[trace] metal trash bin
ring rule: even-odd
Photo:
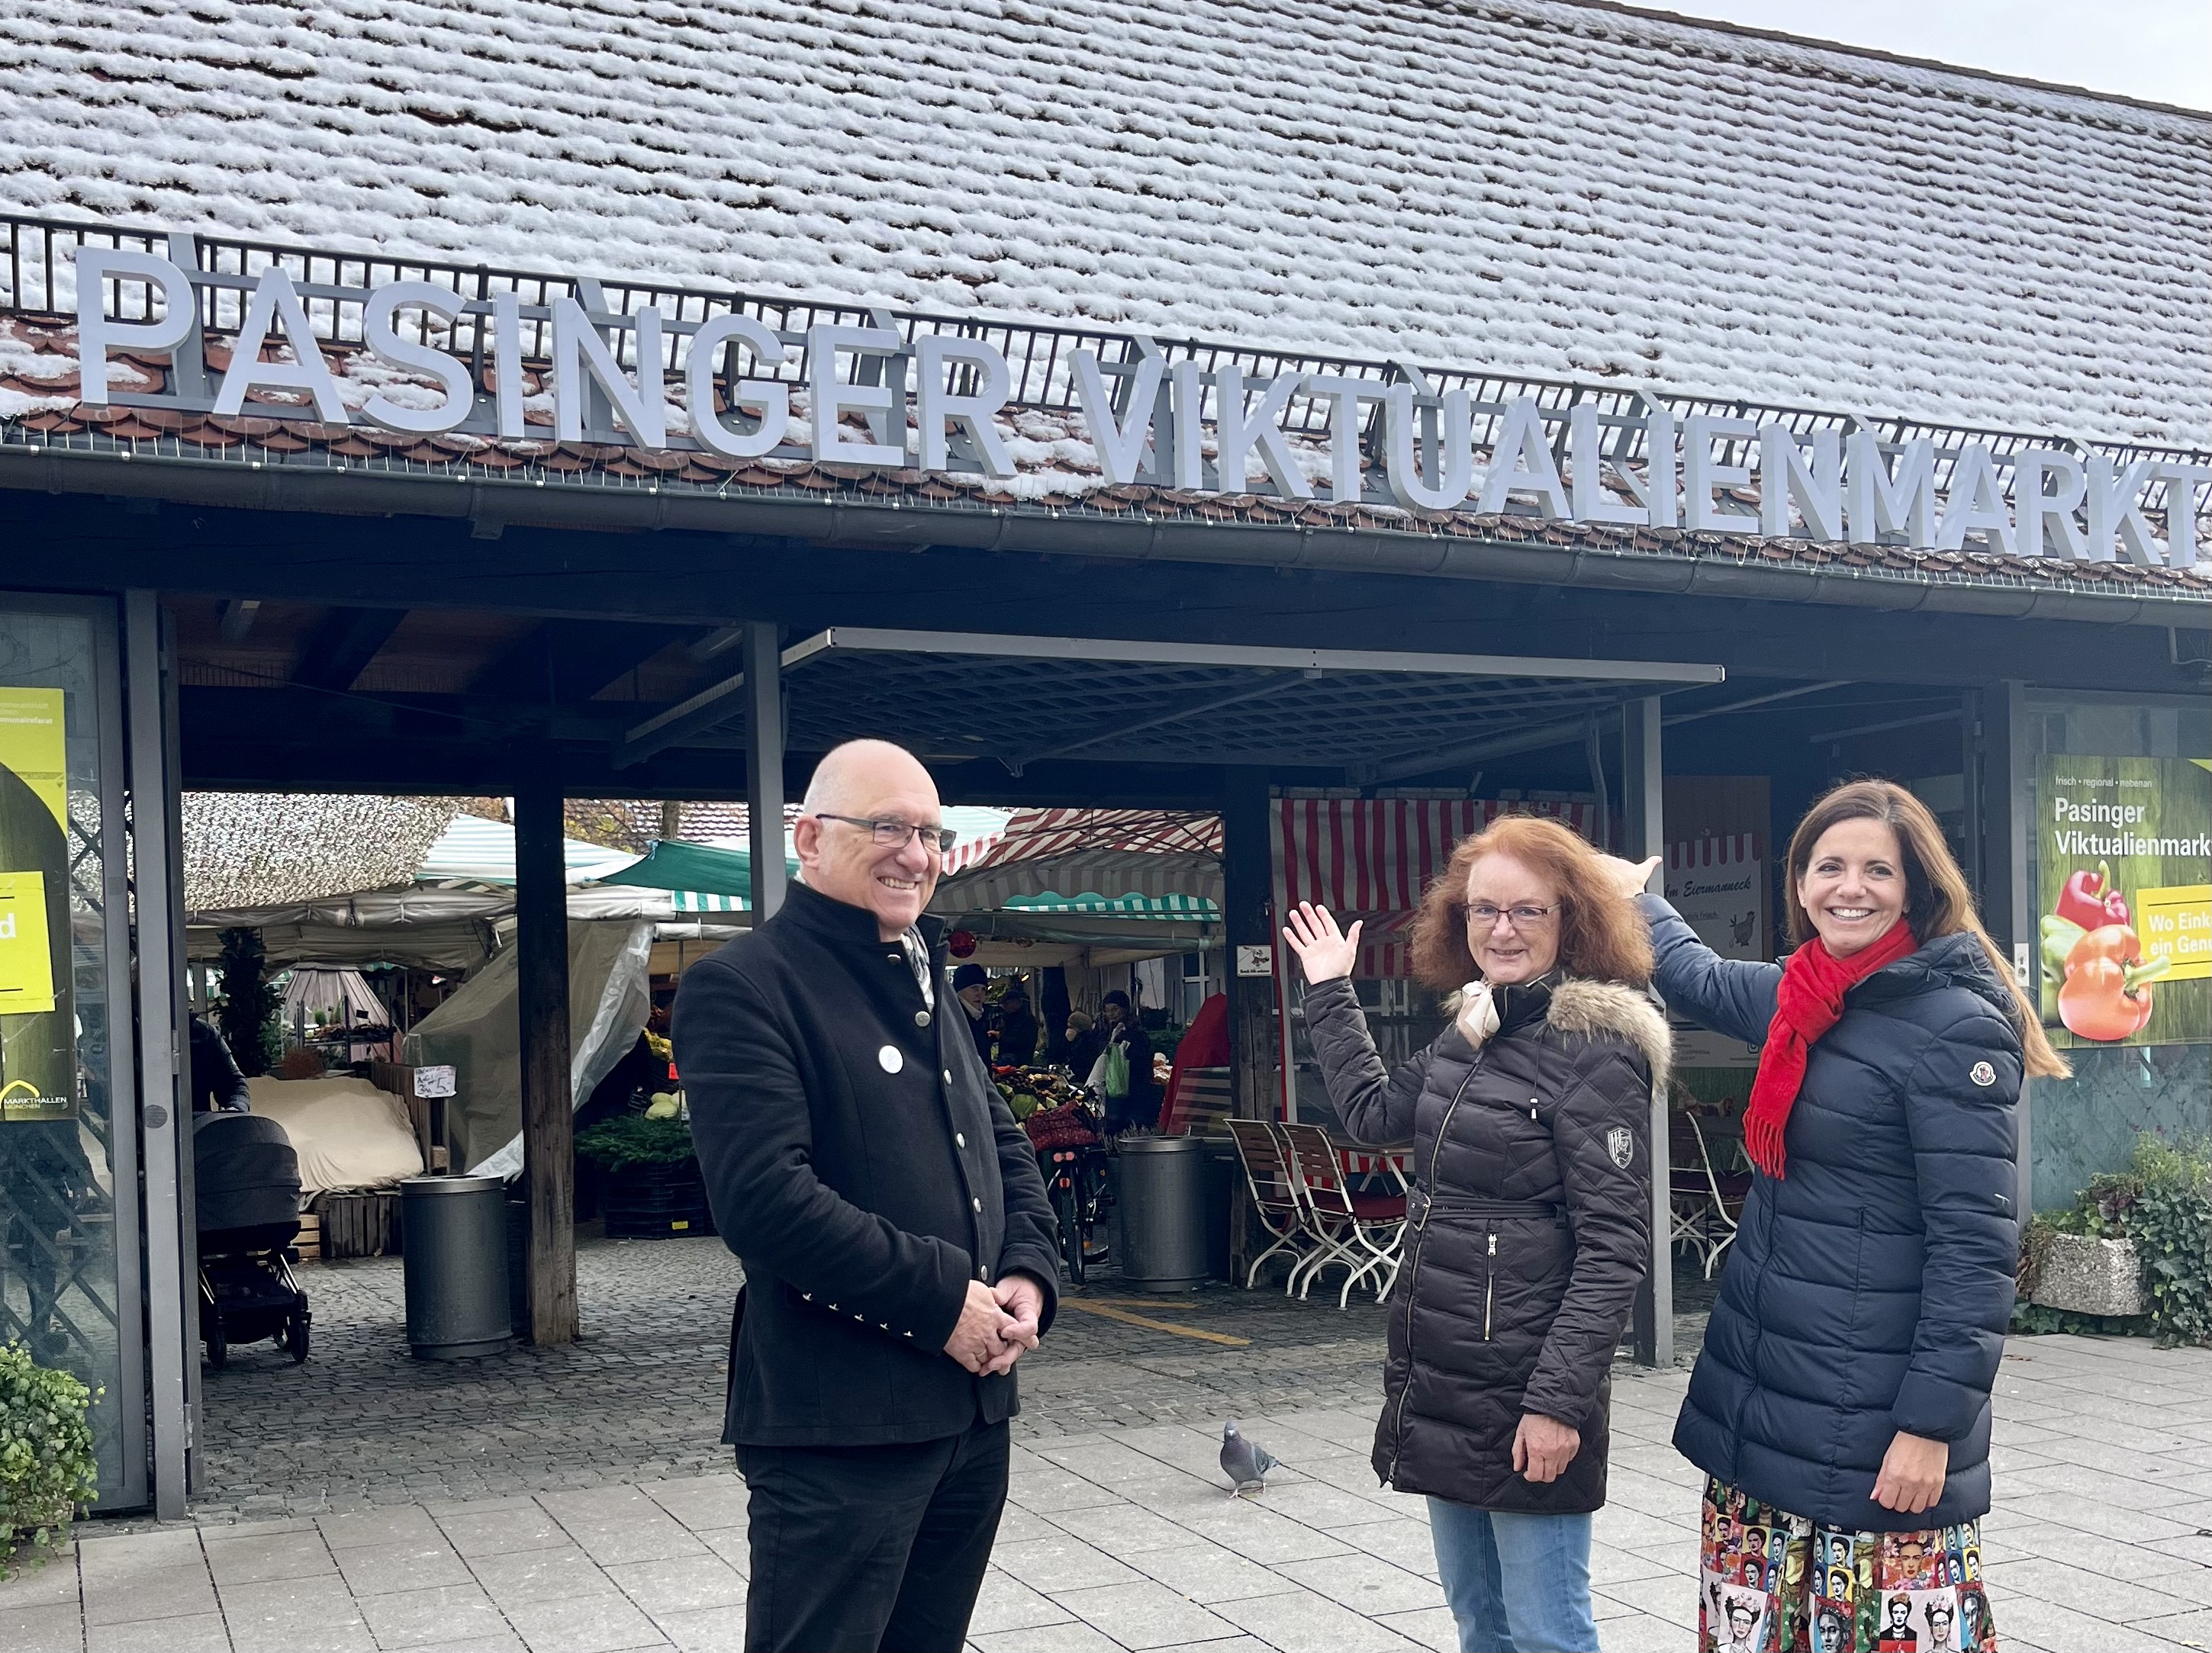
[[[496,1353],[509,1347],[513,1339],[509,1304],[505,1184],[498,1177],[428,1176],[409,1178],[400,1184],[406,1331],[416,1359],[456,1359]]]
[[[1119,1141],[1117,1156],[1118,1258],[1121,1284],[1136,1290],[1166,1293],[1198,1289],[1210,1277],[1207,1222],[1209,1158],[1205,1141],[1186,1136],[1124,1137]]]

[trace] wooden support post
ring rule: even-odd
[[[1668,1099],[1665,1086],[1655,1087],[1650,1110],[1650,1262],[1637,1299],[1632,1329],[1636,1360],[1642,1365],[1670,1370],[1674,1356]],[[1625,705],[1626,762],[1622,786],[1626,854],[1636,860],[1665,853],[1661,699],[1656,696]],[[1653,874],[1650,887],[1656,892],[1664,890],[1663,865]]]
[[[785,803],[784,739],[779,630],[774,622],[747,621],[744,628],[744,692],[747,713],[747,770],[752,920],[757,926],[778,911],[784,901],[787,871],[784,852],[783,808]]]
[[[1265,770],[1238,766],[1227,772],[1223,811],[1224,935],[1223,978],[1229,1002],[1233,1117],[1249,1119],[1273,1119],[1277,1109],[1275,984],[1272,969],[1245,975],[1238,965],[1240,948],[1273,945],[1271,805]],[[1249,1263],[1252,1224],[1248,1191],[1241,1177],[1232,1186],[1230,1244],[1231,1279],[1241,1284]]]
[[[1239,948],[1277,945],[1271,909],[1273,876],[1267,786],[1264,770],[1240,766],[1231,769],[1223,813],[1225,973],[1231,1032],[1233,1104],[1236,1117],[1255,1120],[1276,1117],[1278,1100],[1275,984],[1271,966],[1249,975],[1239,963]]]
[[[541,1346],[573,1342],[579,1329],[574,1247],[574,1134],[568,1002],[568,940],[565,884],[563,797],[550,754],[533,764],[515,796],[518,939],[518,1002],[525,1171],[529,1225],[528,1289],[532,1341]]]

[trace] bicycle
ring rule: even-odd
[[[1090,1263],[1103,1256],[1108,1247],[1098,1233],[1113,1202],[1107,1170],[1109,1157],[1098,1130],[1098,1117],[1087,1104],[1079,1101],[1032,1114],[1023,1124],[1032,1142],[1056,1218],[1061,1257],[1071,1284],[1083,1285]]]

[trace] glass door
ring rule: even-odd
[[[145,1501],[146,1448],[130,989],[128,899],[120,786],[121,712],[114,612],[107,603],[0,596],[0,1341],[19,1341],[40,1366],[68,1369],[93,1390],[100,1505],[126,1508]]]

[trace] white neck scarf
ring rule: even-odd
[[[1482,979],[1466,983],[1461,991],[1461,1004],[1455,1023],[1470,1046],[1479,1050],[1500,1027],[1500,1017],[1491,984]]]

